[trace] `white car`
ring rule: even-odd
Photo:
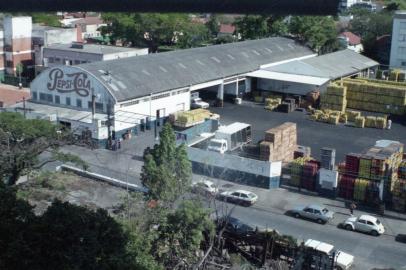
[[[191,103],[191,107],[194,108],[202,108],[204,109],[209,108],[209,103],[205,102],[200,98],[195,98],[193,99],[192,99]]]
[[[250,206],[254,204],[258,199],[257,195],[249,191],[241,190],[237,190],[233,191],[225,191],[220,194],[220,199],[224,200],[225,201],[243,205],[246,206]]]
[[[335,250],[334,246],[327,243],[321,242],[316,240],[308,239],[305,243],[306,248],[307,247],[312,248],[328,255],[335,255],[334,261],[337,270],[345,270],[350,269],[353,264],[354,260],[354,256],[338,250]]]
[[[373,216],[367,215],[362,215],[359,217],[351,217],[346,220],[343,225],[345,229],[358,231],[373,234],[371,235],[377,236],[383,234],[385,231],[384,227],[380,220]]]
[[[212,182],[207,180],[203,180],[192,184],[192,191],[196,193],[207,195],[211,195],[213,196],[218,193],[218,187]]]

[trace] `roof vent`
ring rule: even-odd
[[[71,47],[71,48],[82,49],[83,49],[84,45],[84,43],[82,42],[72,42]]]

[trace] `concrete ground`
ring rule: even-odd
[[[298,144],[311,147],[313,157],[320,159],[320,148],[325,147],[336,148],[336,163],[343,161],[347,153],[354,152],[361,152],[374,145],[376,140],[386,139],[399,141],[406,144],[406,123],[393,122],[391,130],[386,130],[371,128],[363,128],[363,129],[342,125],[332,125],[325,123],[311,121],[306,113],[296,111],[291,113],[272,112],[264,109],[262,104],[258,104],[244,100],[242,105],[238,105],[225,103],[223,108],[214,107],[209,110],[220,115],[220,123],[224,125],[234,122],[244,122],[252,125],[253,137],[254,142],[264,139],[264,131],[268,129],[279,125],[285,122],[293,122],[297,124],[298,136]]]

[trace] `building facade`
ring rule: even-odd
[[[59,65],[76,65],[93,62],[111,60],[136,56],[148,54],[148,48],[134,48],[91,44],[77,43],[73,42],[72,44],[56,44],[45,47],[43,51],[44,67],[53,67]]]
[[[17,65],[21,63],[27,69],[33,68],[33,51],[31,45],[32,28],[32,24],[31,17],[17,17],[7,16],[3,19],[4,37],[4,42],[5,64],[5,73],[13,76],[17,76]]]
[[[392,37],[391,47],[390,60],[390,68],[398,68],[406,71],[406,11],[397,11],[394,16],[393,24]]]

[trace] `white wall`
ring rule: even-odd
[[[121,58],[134,57],[132,56],[147,55],[148,53],[148,48],[144,48],[146,49],[135,49],[130,51],[107,54],[103,55],[103,60],[111,60]]]
[[[393,24],[392,41],[391,45],[390,62],[390,68],[400,68],[406,70],[406,11],[400,11],[395,14]]]
[[[140,124],[140,119],[151,115],[152,119],[155,119],[156,111],[159,110],[164,109],[164,115],[159,115],[162,117],[166,117],[170,114],[178,111],[180,107],[179,105],[183,104],[185,110],[190,110],[190,91],[177,94],[180,91],[186,91],[187,89],[183,90],[174,90],[169,92],[171,96],[155,99],[150,102],[150,95],[139,99],[134,99],[140,103],[134,105],[128,106],[120,106],[120,104],[117,104],[114,109],[118,116],[116,117],[118,121],[115,122],[115,130],[118,131],[125,129],[131,128],[136,124]],[[134,113],[130,118],[131,121],[134,121],[134,124],[128,123],[124,123],[119,121],[120,116],[120,111],[125,112]],[[156,94],[154,95],[157,96],[164,93]],[[121,103],[125,104],[126,102]]]
[[[32,33],[32,21],[31,17],[15,17],[7,16],[3,18],[3,23],[5,38],[7,39],[22,38],[31,37]]]

